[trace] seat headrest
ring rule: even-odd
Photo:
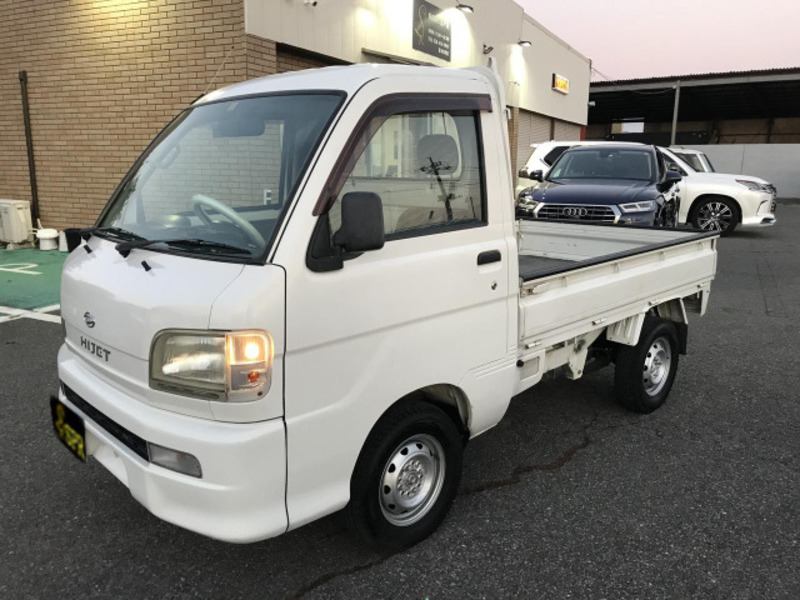
[[[452,136],[445,134],[431,134],[421,137],[417,145],[417,155],[420,168],[426,172],[433,173],[429,170],[431,166],[430,158],[436,163],[440,173],[453,173],[458,169],[459,163],[459,159],[458,148],[455,140]]]

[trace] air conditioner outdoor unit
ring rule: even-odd
[[[28,240],[29,235],[32,230],[32,224],[30,208],[30,202],[18,200],[0,199],[0,241],[10,243],[22,243]]]

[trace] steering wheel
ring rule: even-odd
[[[249,240],[260,248],[264,248],[264,239],[256,228],[232,209],[213,198],[202,194],[197,194],[192,197],[192,208],[199,218],[207,225],[213,225],[214,223],[206,212],[205,207],[210,208],[220,213],[235,226],[242,230]]]

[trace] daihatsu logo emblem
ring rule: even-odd
[[[89,312],[88,311],[83,314],[85,323],[89,328],[93,328],[96,324],[94,316]]]
[[[586,216],[588,215],[588,210],[583,207],[566,207],[562,209],[562,214],[568,217],[576,218]]]

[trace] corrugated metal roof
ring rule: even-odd
[[[650,84],[660,82],[672,82],[676,80],[686,81],[693,80],[735,78],[759,76],[782,75],[788,75],[797,74],[800,79],[800,66],[795,67],[743,71],[736,71],[690,74],[643,78],[623,79],[611,81],[595,81],[591,82],[591,87],[603,87],[621,85]]]
[[[671,122],[673,114],[675,93],[673,89],[675,81],[680,78],[681,83],[679,117],[680,121],[712,121],[736,119],[800,118],[800,67],[795,68],[731,72],[684,76],[672,78],[655,78],[598,83],[591,83],[590,98],[594,105],[589,109],[589,124],[608,123],[636,118],[652,122]]]

